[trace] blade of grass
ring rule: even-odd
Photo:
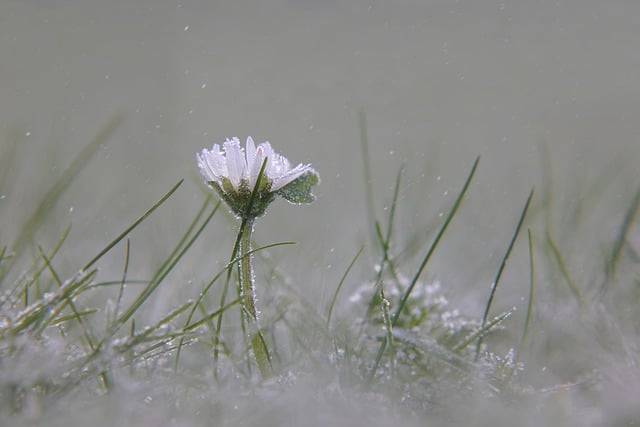
[[[501,262],[495,278],[492,284],[489,296],[482,319],[482,326],[483,328],[486,324],[493,300],[499,283],[505,268],[508,259],[512,251],[524,221],[532,199],[533,198],[534,190],[532,189],[529,194],[510,242],[506,252]],[[475,358],[476,362],[478,360],[483,337],[479,336],[476,345]]]
[[[564,259],[557,245],[553,239],[551,235],[549,230],[547,229],[546,235],[547,243],[550,248],[554,258],[559,268],[561,273],[564,280],[568,286],[570,291],[577,301],[580,307],[584,306],[584,301],[580,290],[573,280],[569,272]]]
[[[471,183],[477,169],[480,159],[479,155],[475,161],[467,178],[458,196],[431,246],[422,261],[417,271],[404,294],[391,320],[391,325],[395,326],[406,303],[418,280],[444,234],[450,223],[456,214]],[[372,369],[369,375],[369,382],[374,378],[387,345],[387,338],[385,337],[380,346]]]
[[[519,347],[517,354],[520,355],[523,350],[527,338],[530,325],[532,320],[535,295],[535,275],[534,252],[534,246],[533,237],[530,229],[527,230],[528,238],[529,259],[530,269],[530,283],[527,310],[522,334]]]
[[[609,284],[615,279],[622,252],[629,233],[634,222],[640,207],[640,189],[638,189],[630,205],[625,214],[623,222],[620,227],[612,249],[610,260],[609,260],[606,278],[601,287],[600,294],[603,295],[607,292]]]
[[[460,343],[453,347],[452,351],[457,352],[461,351],[477,339],[484,336],[490,332],[493,328],[497,326],[512,315],[513,311],[507,311],[497,316],[493,319],[482,326],[476,331],[471,334],[465,339]]]
[[[70,314],[72,315],[61,316],[56,318],[52,320],[49,324],[54,326],[69,321],[73,320],[77,320],[77,316],[74,314]],[[88,309],[86,310],[80,311],[77,313],[79,317],[84,317],[91,314],[97,313],[99,311],[96,309]]]
[[[351,261],[340,280],[337,286],[328,309],[327,320],[326,324],[327,328],[329,327],[333,310],[339,293],[349,273],[364,249],[362,245],[356,254]]]
[[[53,260],[67,238],[71,229],[71,224],[65,229],[53,248],[50,252],[48,256],[49,260]],[[18,290],[28,274],[37,267],[37,261],[33,267],[26,272],[19,278],[16,281],[16,285],[11,291],[8,298],[0,300],[0,309],[3,305],[3,304],[15,295],[19,294]],[[30,280],[25,284],[23,289],[27,289],[37,281],[41,273],[47,268],[44,262],[43,265],[36,269],[36,271]]]
[[[67,303],[71,309],[78,323],[82,327],[83,333],[88,345],[92,351],[95,350],[95,346],[91,332],[88,325],[86,325],[82,318],[79,314],[79,311],[71,298],[67,296]],[[44,260],[48,269],[55,281],[59,288],[63,288],[63,283],[60,278],[56,271],[51,264],[44,251],[40,245],[37,246],[40,255]]]
[[[150,215],[154,211],[166,201],[182,184],[184,180],[181,179],[159,200],[140,217],[136,220],[119,235],[114,239],[83,267],[82,270],[87,270],[92,266],[126,236]]]
[[[180,260],[206,227],[219,208],[220,203],[218,203],[199,228],[191,238],[182,246],[182,239],[177,247],[184,246],[178,253],[174,250],[171,255],[160,268],[157,272],[155,276],[124,313],[120,317],[117,322],[117,328],[128,321],[146,300],[157,288],[161,284],[164,279]]]
[[[225,267],[218,271],[200,293],[187,318],[184,328],[190,325],[196,309],[201,303],[208,292],[215,282],[226,272],[230,271],[237,262],[244,257],[249,256],[257,252],[278,246],[291,245],[296,243],[294,242],[278,242],[253,249],[242,256],[234,258],[227,263]],[[174,369],[177,369],[181,349],[181,345],[179,345],[176,355],[176,361],[174,364]]]
[[[123,295],[128,272],[130,257],[130,240],[128,237],[126,241],[125,252],[125,260],[124,264],[122,280],[121,280],[114,311],[114,316],[117,320],[120,312],[121,303]]]
[[[384,238],[379,221],[375,221],[376,242],[380,244],[382,251],[382,258],[380,262],[380,267],[374,285],[375,290],[368,308],[367,317],[369,317],[378,302],[380,303],[384,325],[387,333],[388,343],[392,344],[393,340],[391,320],[389,311],[390,303],[386,298],[384,289],[383,278],[386,266],[388,265],[397,284],[399,283],[397,273],[388,253],[391,239],[395,215],[401,180],[405,165],[401,165],[396,178],[387,227],[387,232]],[[363,329],[359,331],[362,333]]]

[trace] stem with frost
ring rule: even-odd
[[[271,363],[267,347],[259,327],[258,320],[258,314],[256,308],[256,299],[254,278],[253,271],[253,255],[246,256],[251,250],[251,242],[254,223],[254,219],[249,219],[241,231],[240,246],[239,274],[242,308],[248,323],[247,331],[253,353],[257,364],[263,378],[267,378],[271,376]]]

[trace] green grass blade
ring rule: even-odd
[[[608,265],[607,274],[600,291],[601,295],[603,295],[607,292],[609,284],[615,279],[621,255],[631,229],[640,207],[640,188],[636,193],[629,208],[627,210],[623,222],[620,227],[613,247]]]
[[[533,237],[530,229],[527,230],[528,240],[530,272],[530,281],[528,301],[527,310],[522,334],[518,351],[518,355],[520,355],[524,348],[528,334],[529,328],[532,321],[535,296],[535,274],[534,251],[534,246]]]
[[[206,227],[217,211],[220,204],[218,203],[197,231],[177,254],[172,253],[173,258],[168,258],[168,265],[164,266],[167,262],[163,263],[163,267],[159,269],[155,276],[124,313],[119,317],[117,324],[118,327],[127,322],[146,300],[157,288],[161,284],[164,279],[180,260]]]
[[[508,259],[512,251],[524,221],[532,199],[533,197],[534,191],[533,188],[530,192],[521,214],[517,225],[505,254],[502,259],[496,276],[492,284],[488,300],[482,318],[482,326],[483,328],[486,324],[493,300],[499,283],[505,268]],[[479,357],[483,337],[479,336],[476,346],[475,359],[476,361]]]
[[[25,283],[23,289],[27,289],[37,281],[43,271],[47,268],[46,263],[43,262],[43,265],[37,268],[37,263],[34,264],[33,268],[25,273],[16,281],[16,285],[11,291],[8,298],[0,300],[0,309],[5,302],[15,295],[19,294],[19,289],[25,278],[35,267],[36,271],[29,281]],[[71,224],[65,229],[53,248],[47,256],[49,260],[53,260],[56,255],[66,240],[71,230]]]
[[[391,325],[394,326],[397,324],[399,317],[411,293],[428,262],[431,258],[437,246],[449,225],[456,214],[469,187],[472,181],[481,158],[478,156],[475,161],[467,178],[456,200],[428,251],[421,263],[409,286],[405,292],[391,320]],[[369,375],[369,382],[373,379],[385,350],[388,343],[385,337],[379,348],[374,364]]]
[[[356,254],[351,261],[340,280],[337,286],[328,309],[326,325],[329,327],[333,310],[339,293],[349,273],[364,249],[362,245]]]
[[[164,203],[182,184],[184,180],[182,179],[169,190],[169,191],[140,217],[136,220],[119,235],[114,239],[93,258],[81,269],[86,270],[92,266],[126,236],[150,215],[154,211]]]
[[[230,260],[223,269],[217,272],[200,293],[189,314],[183,328],[189,326],[197,307],[200,305],[214,283],[226,272],[231,271],[234,265],[243,258],[251,255],[257,252],[278,246],[291,245],[295,244],[295,242],[281,242],[270,244],[250,250],[244,255]],[[176,361],[173,368],[177,369],[181,348],[181,344],[179,344],[176,356]],[[220,310],[227,305],[223,305]],[[219,340],[219,335],[215,335]],[[218,341],[214,341],[214,346]],[[219,322],[216,328],[218,328]]]
[[[91,314],[97,313],[99,309],[86,309],[88,310],[77,311],[77,317],[75,313],[70,315],[62,316],[56,318],[51,320],[49,324],[53,326],[57,325],[73,320],[77,320],[78,317],[85,317]]]
[[[72,299],[73,298],[67,297],[66,302],[70,307],[78,323],[81,327],[86,340],[91,350],[95,350],[95,345],[93,341],[93,338],[88,325],[86,325],[79,313],[80,313]],[[37,246],[40,255],[44,260],[50,272],[59,288],[63,288],[63,283],[60,278],[56,271],[51,264],[44,251],[40,245]]]
[[[452,351],[457,352],[461,351],[477,339],[481,338],[485,336],[493,329],[501,323],[512,315],[513,311],[507,311],[497,316],[493,319],[482,326],[476,331],[471,334],[465,339],[460,343],[453,347]]]
[[[575,298],[581,308],[585,303],[580,290],[572,278],[566,265],[564,258],[561,253],[560,250],[555,242],[552,237],[549,230],[547,230],[546,235],[547,243],[550,248],[554,258],[560,270],[562,276],[564,280],[568,286],[570,291]]]
[[[130,259],[130,240],[128,237],[126,241],[125,252],[125,259],[123,271],[123,275],[120,284],[116,301],[114,312],[115,319],[117,319],[119,315],[125,285],[127,281],[127,277]]]

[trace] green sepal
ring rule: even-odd
[[[311,192],[311,188],[315,185],[319,183],[319,175],[314,170],[310,170],[282,188],[275,192],[291,203],[300,204],[310,203],[314,201],[315,197]]]

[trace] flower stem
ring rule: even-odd
[[[251,249],[251,242],[254,225],[254,220],[250,219],[246,223],[241,235],[240,244],[240,256],[242,257],[239,261],[239,273],[241,295],[243,311],[248,325],[247,331],[248,335],[256,362],[263,378],[269,378],[272,374],[272,370],[270,358],[266,343],[259,327],[256,306],[256,299],[254,278],[253,271],[253,255],[245,256]]]

